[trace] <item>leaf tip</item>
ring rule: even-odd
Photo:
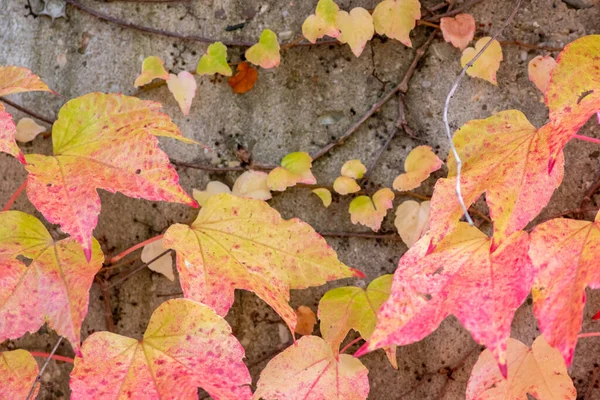
[[[357,358],[361,357],[371,351],[371,349],[369,349],[369,342],[366,342],[354,353],[354,357]]]
[[[349,268],[353,274],[353,276],[359,278],[364,279],[366,276],[363,272],[353,268]],[[599,313],[600,315],[600,312]]]

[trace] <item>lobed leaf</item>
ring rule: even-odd
[[[340,31],[340,35],[337,39],[342,43],[347,43],[356,57],[360,56],[367,42],[373,37],[374,33],[373,18],[369,12],[363,8],[359,7],[356,7],[349,12],[339,10],[337,14],[336,24]]]
[[[316,184],[316,180],[311,171],[312,163],[312,158],[307,152],[295,152],[287,155],[281,160],[281,167],[274,168],[269,174],[267,180],[267,184],[272,191],[283,191],[288,187],[294,186],[298,183],[311,184]]]
[[[421,7],[419,0],[384,0],[377,5],[373,13],[373,21],[376,32],[381,35],[385,35],[393,39],[396,39],[408,47],[413,47],[409,36],[410,32],[416,25],[416,21],[420,19],[421,15],[420,11]]]
[[[502,49],[498,41],[489,37],[484,37],[477,41],[474,48],[472,47],[466,48],[463,52],[461,58],[461,66],[464,68],[481,50],[490,40],[493,40],[492,44],[484,51],[478,59],[474,62],[472,66],[467,69],[467,75],[483,79],[497,86],[497,82],[496,73],[500,66],[500,64],[503,59]]]
[[[319,0],[316,7],[316,12],[308,17],[303,23],[302,28],[303,36],[312,43],[316,43],[316,40],[325,36],[325,35],[336,38],[341,34],[337,26],[336,20],[339,9],[338,5],[332,0]]]
[[[207,53],[202,56],[197,67],[196,71],[198,75],[209,75],[220,74],[226,76],[232,76],[232,71],[227,62],[227,48],[222,42],[217,42],[210,45],[207,50]]]
[[[368,369],[357,359],[348,354],[336,355],[324,340],[315,336],[304,336],[295,344],[289,347],[270,361],[262,372],[258,381],[254,399],[277,400],[322,399],[335,400],[365,400],[369,392]]]
[[[137,77],[134,83],[134,87],[139,87],[145,85],[149,83],[155,79],[169,80],[169,74],[164,68],[162,59],[156,56],[150,56],[145,58],[142,64],[142,70],[141,74]]]
[[[98,187],[113,193],[118,191],[129,197],[176,202],[196,206],[196,202],[185,193],[178,183],[178,176],[167,155],[159,149],[156,136],[165,136],[188,142],[168,116],[159,112],[160,104],[123,95],[91,93],[67,102],[62,108],[54,125],[52,135],[54,156],[46,156],[34,154],[26,156],[28,164],[27,192],[30,202],[52,223],[60,224],[63,231],[69,234],[82,245],[87,258],[91,258],[92,232],[97,223],[100,206],[100,199],[97,192]]]
[[[392,202],[395,196],[393,192],[388,188],[379,189],[370,199],[368,196],[359,196],[353,199],[349,206],[349,211],[351,215],[351,220],[353,224],[359,223],[370,228],[375,231],[379,230],[382,222],[387,213],[387,210],[393,207]]]
[[[483,344],[491,350],[504,375],[506,375],[506,348],[512,320],[515,312],[528,296],[532,282],[532,267],[528,254],[529,238],[526,232],[517,232],[504,241],[497,249],[491,251],[492,241],[477,229],[462,222],[456,231],[445,238],[431,252],[429,235],[424,236],[402,257],[395,273],[391,294],[379,311],[377,327],[366,344],[357,352],[356,357],[380,347],[395,345],[404,345],[416,342],[431,334],[447,316],[454,315],[471,334],[476,342]]]
[[[498,370],[492,353],[488,350],[483,351],[473,369],[467,385],[466,400],[493,400],[497,399],[512,400],[526,400],[530,395],[540,400],[549,399],[574,400],[576,396],[576,390],[569,376],[564,362],[561,358],[560,353],[547,344],[543,336],[539,336],[534,342],[531,349],[518,340],[512,338],[508,340],[507,361],[507,378],[503,377]]]
[[[0,212],[0,341],[17,338],[28,332],[36,332],[45,322],[60,335],[68,339],[76,351],[79,349],[81,325],[87,313],[89,297],[88,293],[95,275],[102,266],[104,257],[97,240],[92,240],[91,257],[89,262],[85,260],[80,244],[69,238],[55,242],[40,221],[34,217],[18,211]],[[21,256],[31,260],[27,265],[16,258]]]
[[[294,332],[297,317],[288,303],[290,289],[302,289],[312,286],[319,286],[330,280],[364,275],[340,262],[335,253],[319,235],[307,224],[297,219],[283,220],[278,212],[263,201],[243,199],[224,193],[210,198],[191,226],[175,224],[168,229],[164,237],[164,246],[177,251],[177,264],[184,296],[204,303],[212,307],[221,315],[226,314],[234,300],[234,289],[238,288],[253,291],[276,311]]]
[[[230,325],[207,306],[187,299],[174,299],[163,303],[153,314],[142,340],[137,340],[108,332],[97,332],[88,337],[81,348],[82,355],[76,357],[70,383],[73,399],[109,398],[114,399],[198,399],[198,387],[203,387],[213,399],[249,399],[253,396],[250,389],[251,377],[243,361],[244,349],[231,332]]]
[[[269,68],[278,67],[280,63],[280,47],[276,33],[269,29],[264,29],[258,43],[248,49],[245,54],[246,59],[251,63],[267,69]]]
[[[424,180],[428,178],[430,174],[440,169],[443,163],[432,150],[430,146],[418,146],[411,150],[406,159],[404,165],[406,173],[400,175],[393,181],[393,189],[400,191],[408,191],[418,188]]]
[[[4,400],[21,399],[26,399],[37,377],[39,370],[37,363],[33,356],[28,351],[20,350],[8,351],[0,353],[0,386],[2,390],[0,393],[0,399]],[[32,393],[32,398],[36,398],[39,391],[38,385]]]
[[[440,28],[443,34],[444,40],[451,43],[455,47],[463,51],[473,39],[476,28],[475,20],[471,14],[459,14],[455,17],[443,17],[440,21]]]

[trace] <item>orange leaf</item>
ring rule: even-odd
[[[0,393],[0,399],[4,400],[17,399],[23,399],[27,398],[39,372],[37,363],[32,355],[28,352],[24,350],[14,350],[0,353],[0,386],[2,390]],[[35,399],[39,391],[37,384],[31,398]]]
[[[471,14],[458,14],[455,18],[449,17],[440,18],[440,27],[442,31],[445,42],[450,42],[455,47],[464,50],[473,39],[476,28],[475,20]]]
[[[258,71],[254,68],[249,65],[248,62],[241,62],[237,67],[236,73],[233,77],[229,78],[228,83],[234,92],[235,93],[242,94],[247,92],[253,88],[258,78]]]
[[[317,320],[316,316],[312,309],[303,305],[298,307],[296,311],[297,318],[297,322],[295,332],[301,335],[311,335],[314,329],[314,325],[316,324]]]
[[[142,340],[138,340],[108,332],[97,332],[88,337],[82,346],[81,355],[75,358],[70,385],[74,399],[181,399],[189,400],[198,398],[198,387],[205,389],[213,399],[251,400],[252,394],[250,389],[251,377],[243,361],[244,349],[231,332],[231,327],[208,306],[185,299],[175,299],[163,303],[153,314]]]
[[[178,183],[178,176],[167,155],[159,149],[157,136],[165,136],[188,142],[167,115],[160,112],[161,104],[132,97],[114,94],[91,93],[69,101],[63,106],[53,127],[52,136],[54,156],[33,154],[26,157],[28,164],[27,193],[30,200],[49,222],[61,225],[62,230],[69,234],[83,246],[86,256],[90,258],[92,232],[96,225],[101,205],[97,189],[100,188],[114,193],[118,191],[130,197],[159,201],[171,201],[196,206],[196,202],[185,193]]]
[[[489,347],[501,368],[506,368],[506,344],[510,334],[511,323],[515,312],[528,296],[532,280],[532,265],[527,253],[529,241],[527,232],[517,232],[504,241],[495,251],[491,250],[492,240],[477,229],[462,222],[456,231],[440,242],[433,252],[428,254],[431,239],[428,234],[419,240],[401,259],[395,274],[390,297],[379,310],[377,327],[366,344],[360,349],[356,356],[381,347],[393,345],[406,345],[421,340],[433,332],[446,317],[453,314],[472,335],[475,341]]]
[[[89,291],[95,275],[102,266],[104,257],[97,241],[92,242],[93,249],[91,261],[87,262],[83,255],[81,246],[71,238],[55,242],[41,222],[34,217],[18,211],[0,212],[0,296],[0,341],[17,338],[28,332],[36,332],[45,322],[60,335],[66,337],[77,352],[80,345],[80,332],[83,320],[87,314]],[[28,266],[18,259],[18,255],[32,260]]]
[[[512,338],[508,340],[507,361],[508,371],[507,378],[503,377],[497,369],[493,356],[489,350],[482,352],[474,367],[467,386],[466,400],[493,400],[497,399],[512,400],[525,400],[531,396],[541,400],[548,399],[574,400],[576,396],[576,390],[569,376],[564,362],[561,358],[560,353],[548,345],[543,336],[539,336],[534,342],[531,349],[519,341]]]
[[[549,137],[555,134],[549,124],[537,131],[520,111],[510,110],[498,113],[486,119],[469,121],[455,133],[453,141],[463,162],[461,185],[463,198],[467,206],[473,204],[482,193],[486,193],[486,199],[494,225],[494,240],[499,243],[504,238],[525,227],[548,203],[555,189],[562,182],[564,161],[561,150],[558,163],[549,172],[550,150],[548,145]],[[434,244],[455,227],[463,213],[455,193],[456,179],[456,162],[451,154],[448,161],[449,174],[447,179],[439,179],[435,186],[430,206],[430,227]]]
[[[595,222],[580,221],[560,218],[551,220],[537,226],[531,233],[531,247],[529,252],[534,266],[534,281],[532,293],[534,314],[538,320],[540,330],[551,345],[561,351],[567,364],[571,364],[577,340],[577,334],[580,333],[586,296],[585,287],[600,288],[600,268],[597,261],[600,256],[600,220],[597,215]]]
[[[359,360],[347,354],[337,356],[323,339],[315,336],[304,336],[296,343],[271,359],[260,375],[254,399],[277,400],[315,399],[365,400],[369,392],[368,370]]]

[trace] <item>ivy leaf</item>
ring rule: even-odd
[[[303,36],[312,43],[316,43],[316,40],[325,36],[326,35],[336,39],[340,34],[336,21],[337,14],[339,10],[339,6],[332,0],[319,0],[316,7],[316,12],[308,17],[303,23],[302,28]]]
[[[81,349],[82,355],[76,357],[70,383],[73,398],[95,398],[126,399],[143,397],[150,399],[197,399],[198,387],[203,387],[214,399],[251,399],[251,377],[243,361],[244,349],[231,332],[230,325],[207,306],[185,299],[174,299],[163,303],[153,314],[142,340],[138,340],[108,332],[97,332],[87,338]]]
[[[226,76],[232,76],[232,71],[227,62],[227,48],[222,42],[217,42],[210,45],[207,50],[207,53],[202,56],[197,67],[196,71],[198,75],[213,75],[217,73]]]
[[[548,145],[549,137],[554,134],[550,125],[546,125],[537,131],[520,111],[511,110],[498,113],[486,119],[470,121],[459,129],[454,136],[453,141],[463,162],[461,186],[464,201],[468,208],[484,191],[494,226],[494,239],[499,242],[504,238],[525,227],[548,203],[555,189],[562,182],[564,159],[562,153],[553,169],[549,171],[550,150]],[[449,175],[447,179],[441,179],[436,183],[431,201],[430,227],[434,244],[455,227],[462,214],[462,210],[456,196],[456,163],[451,153],[448,160]]]
[[[370,228],[374,231],[378,231],[384,218],[387,214],[387,210],[393,207],[392,202],[395,196],[393,192],[388,188],[384,188],[379,190],[373,195],[372,199],[367,196],[359,196],[353,199],[349,206],[349,211],[351,215],[351,220],[353,224],[359,223]]]
[[[556,132],[550,139],[551,154],[556,158],[560,151],[594,113],[600,111],[600,70],[598,66],[600,50],[600,35],[589,35],[576,40],[565,47],[558,57],[556,66],[552,73],[551,79],[545,94],[545,101],[550,113],[550,120]]]
[[[408,47],[413,47],[409,36],[410,32],[416,25],[416,21],[422,17],[420,12],[421,6],[419,0],[385,0],[377,5],[373,13],[373,20],[375,29],[379,35],[386,35],[392,39],[396,39]]]
[[[246,59],[252,64],[261,66],[263,68],[267,69],[279,66],[280,62],[280,46],[278,42],[277,35],[271,29],[264,29],[258,43],[248,49],[245,54]]]
[[[28,351],[20,350],[8,351],[0,353],[0,385],[3,393],[0,393],[0,398],[8,400],[11,399],[23,399],[27,398],[39,372],[37,363],[32,355]],[[37,386],[32,394],[31,398],[35,399],[39,391],[39,386]]]
[[[45,322],[60,335],[66,337],[77,352],[80,345],[80,329],[88,308],[88,294],[95,275],[102,266],[104,257],[97,241],[93,240],[92,247],[91,261],[86,262],[80,244],[69,238],[55,242],[41,222],[33,216],[17,211],[0,212],[0,323],[0,341],[17,338],[28,332],[36,332]],[[16,257],[21,256],[32,260],[28,266]]]
[[[571,364],[577,340],[577,335],[580,331],[586,297],[585,287],[600,288],[600,271],[597,260],[600,255],[600,217],[596,216],[595,222],[591,222],[566,219],[553,219],[537,226],[531,233],[530,256],[534,266],[534,281],[532,293],[534,314],[538,320],[539,328],[550,344],[561,352],[567,364]]]
[[[552,72],[556,66],[556,62],[553,57],[549,56],[537,56],[531,60],[528,64],[528,75],[529,79],[542,93],[546,92],[551,76]]]
[[[324,188],[317,188],[312,190],[312,193],[316,194],[321,200],[324,206],[327,208],[331,205],[332,201],[332,197],[331,193],[328,189]]]
[[[243,172],[236,180],[232,188],[232,192],[235,196],[261,200],[268,200],[272,198],[271,192],[267,184],[268,174],[264,172],[251,170]]]
[[[350,160],[345,163],[344,164],[341,169],[341,175],[347,177],[355,179],[361,179],[364,175],[366,173],[367,169],[361,161],[356,159],[354,160]]]
[[[157,259],[156,258],[165,252],[162,239],[151,242],[144,246],[140,257],[142,262],[149,263],[147,266],[150,270],[160,273],[168,279],[173,282],[175,278],[173,270],[173,266],[172,257],[169,255],[165,255]],[[153,260],[156,260],[150,264],[149,262]]]
[[[255,68],[251,67],[248,63],[244,61],[237,66],[237,70],[235,75],[228,80],[228,84],[232,89],[234,93],[241,94],[245,93],[253,88],[258,78],[258,72]]]
[[[127,96],[113,94],[91,93],[67,102],[60,111],[52,133],[54,156],[30,155],[26,157],[28,170],[27,193],[30,200],[49,222],[60,224],[63,231],[69,234],[82,245],[87,258],[91,258],[92,232],[96,225],[100,208],[100,199],[97,192],[97,187],[114,193],[118,191],[129,197],[176,202],[196,206],[196,202],[188,196],[178,184],[178,175],[170,164],[168,156],[158,148],[157,136],[165,136],[188,142],[168,116],[160,112],[160,104]]]
[[[404,165],[406,173],[400,175],[393,181],[393,189],[400,191],[408,191],[418,188],[424,180],[428,178],[430,174],[440,169],[443,163],[436,155],[429,146],[418,146],[411,150],[406,159]]]
[[[345,176],[341,176],[336,178],[333,184],[333,188],[337,193],[341,195],[345,195],[357,192],[361,190],[361,189],[357,182],[352,178]]]
[[[373,18],[369,12],[366,9],[358,7],[351,10],[350,13],[340,10],[337,15],[336,23],[340,31],[340,35],[337,39],[342,43],[347,43],[356,57],[360,56],[367,42],[373,37],[374,33]]]
[[[394,276],[391,295],[379,311],[377,327],[366,344],[358,351],[357,356],[381,347],[393,345],[404,345],[416,342],[431,334],[447,316],[454,315],[472,335],[475,341],[484,345],[491,350],[505,377],[506,375],[506,344],[510,334],[511,323],[515,312],[528,296],[532,281],[532,265],[527,253],[529,242],[528,234],[522,231],[514,234],[502,243],[495,251],[491,251],[492,240],[475,228],[461,222],[457,230],[442,240],[433,251],[428,254],[430,239],[428,234],[419,240],[401,259]]]
[[[440,27],[445,41],[450,43],[455,47],[463,51],[473,39],[476,28],[475,20],[471,14],[459,14],[454,17],[443,17],[440,21]]]
[[[307,224],[297,219],[283,220],[278,212],[263,201],[244,199],[223,193],[210,198],[191,226],[179,224],[172,225],[164,235],[164,247],[174,249],[177,253],[177,264],[184,296],[204,303],[212,307],[221,315],[226,314],[234,301],[234,289],[238,288],[253,291],[278,312],[293,332],[296,322],[296,315],[288,303],[290,289],[300,289],[321,285],[330,280],[365,275],[340,263],[335,253],[319,235]]]
[[[150,56],[145,58],[142,64],[142,70],[141,74],[137,77],[134,83],[134,87],[139,87],[145,85],[149,83],[154,79],[158,79],[169,80],[169,74],[164,68],[162,59],[156,56]]]
[[[539,336],[534,342],[531,349],[518,340],[512,338],[508,340],[507,360],[508,374],[507,378],[503,377],[497,369],[493,355],[488,349],[482,352],[474,367],[467,386],[466,400],[487,400],[498,399],[515,400],[528,399],[528,394],[538,399],[553,399],[574,400],[576,396],[576,390],[559,352],[548,345],[543,336]]]
[[[196,94],[197,85],[194,76],[190,73],[186,71],[181,71],[178,75],[170,74],[167,83],[168,88],[178,103],[181,110],[184,115],[188,115],[190,110],[191,104]]]
[[[394,224],[400,236],[405,244],[410,248],[425,234],[429,227],[429,222],[430,202],[426,201],[419,203],[412,200],[408,200],[399,205],[396,211],[396,216]]]
[[[497,86],[497,82],[496,73],[500,66],[500,64],[503,59],[502,49],[498,41],[494,40],[490,37],[484,37],[477,41],[474,48],[472,47],[466,48],[463,52],[461,58],[461,66],[464,68],[481,50],[490,40],[493,40],[492,44],[486,49],[470,68],[467,69],[467,75],[483,79]]]
[[[305,152],[296,152],[286,155],[281,162],[281,166],[274,169],[270,172],[267,179],[267,183],[270,189],[276,191],[283,191],[288,187],[294,186],[298,183],[311,184],[316,184],[316,179],[311,172],[312,162],[311,156]]]
[[[46,130],[43,126],[41,126],[34,121],[30,118],[21,118],[17,124],[16,127],[15,139],[20,142],[24,143],[33,141],[38,135]]]
[[[231,189],[225,184],[219,181],[211,181],[206,185],[206,190],[202,191],[193,189],[193,198],[197,201],[200,206],[204,207],[210,198],[217,194],[224,193],[231,193]]]
[[[375,278],[364,291],[361,287],[341,287],[330,290],[322,297],[319,303],[318,314],[320,321],[320,328],[323,339],[331,345],[334,353],[338,354],[340,345],[352,328],[359,333],[363,339],[368,340],[375,329],[377,321],[377,314],[382,304],[389,298],[393,279],[392,273]],[[389,360],[397,370],[396,350],[395,346],[391,346],[386,349]]]
[[[254,399],[275,400],[318,399],[363,400],[367,398],[369,391],[368,370],[358,359],[347,354],[337,355],[323,339],[315,336],[302,336],[297,343],[289,347],[270,361],[262,372],[258,381]]]
[[[0,97],[12,94],[33,91],[45,91],[52,92],[40,78],[29,70],[25,68],[10,66],[4,67],[0,66]],[[0,103],[0,152],[4,152],[9,154],[16,158],[23,164],[25,164],[25,158],[22,152],[15,142],[16,127],[12,118],[11,114],[5,111],[4,105]]]

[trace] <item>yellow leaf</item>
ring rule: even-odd
[[[412,190],[420,186],[423,181],[429,177],[431,173],[439,169],[443,163],[435,154],[429,146],[419,146],[410,151],[405,161],[404,166],[406,173],[400,175],[393,181],[393,189],[400,191],[405,191]]]
[[[270,172],[267,179],[267,183],[270,189],[276,191],[283,191],[288,187],[294,186],[298,183],[315,184],[316,180],[310,169],[312,166],[312,159],[308,153],[302,152],[297,152],[286,155],[281,162],[281,166],[274,169]]]
[[[171,92],[178,103],[184,115],[188,115],[189,113],[192,101],[195,96],[197,87],[195,79],[193,75],[186,71],[181,71],[178,75],[170,74],[167,83],[169,91]]]
[[[440,19],[440,27],[442,31],[445,42],[450,42],[453,46],[463,51],[473,39],[476,28],[475,19],[469,14],[459,14],[454,17],[445,17]]]
[[[32,141],[37,137],[37,135],[47,130],[42,126],[38,125],[36,122],[29,118],[23,118],[17,123],[16,128],[15,139],[20,142],[24,143]]]
[[[193,198],[197,201],[200,206],[204,207],[206,204],[209,198],[217,194],[224,193],[231,193],[231,189],[225,184],[221,182],[217,181],[211,181],[206,185],[206,190],[202,191],[193,188]]]
[[[379,230],[383,219],[387,213],[388,209],[392,208],[392,202],[394,198],[394,193],[388,188],[382,188],[373,195],[372,199],[367,196],[359,196],[352,200],[349,206],[349,211],[351,215],[351,220],[353,224],[359,223],[368,227],[375,231]]]
[[[314,325],[316,324],[317,320],[316,316],[312,309],[306,306],[302,305],[296,310],[297,320],[297,324],[295,330],[295,332],[301,335],[311,335],[314,329]]]
[[[534,83],[537,88],[543,93],[545,93],[551,78],[551,74],[557,64],[553,57],[549,56],[537,56],[530,61],[528,65],[528,74],[530,81]]]
[[[154,79],[158,79],[169,80],[169,73],[165,69],[163,65],[163,61],[159,57],[155,56],[151,56],[144,59],[142,66],[142,71],[140,75],[136,78],[134,85],[135,87],[139,87],[145,85],[149,83]]]
[[[379,35],[386,35],[392,39],[396,39],[408,47],[413,47],[409,36],[410,32],[416,25],[416,21],[421,18],[420,10],[421,6],[419,0],[385,0],[377,5],[373,13],[373,20],[375,29]]]
[[[262,200],[268,200],[272,198],[271,192],[267,184],[268,175],[264,172],[250,170],[245,172],[237,178],[232,189],[232,193],[237,196],[240,197]]]
[[[39,390],[36,380],[39,370],[38,364],[32,355],[28,351],[17,349],[19,350],[0,352],[0,385],[3,393],[0,393],[0,399],[4,400],[15,399],[25,399],[31,394],[33,399],[37,398]],[[34,391],[30,393],[32,386],[36,386]]]
[[[338,28],[337,29],[336,19],[339,8],[337,4],[332,0],[320,0],[318,1],[315,14],[310,15],[305,21],[302,26],[303,36],[312,43],[316,43],[316,39],[321,38],[326,35],[331,37],[336,38],[341,34]]]
[[[163,275],[172,282],[175,278],[174,275],[172,258],[170,254],[166,254],[148,265],[148,268]],[[166,251],[163,245],[163,239],[149,243],[144,247],[141,254],[141,262],[148,263]]]
[[[341,195],[346,195],[351,193],[355,193],[360,191],[360,187],[354,179],[344,176],[339,176],[334,182],[333,187],[336,192]]]
[[[318,188],[311,191],[318,196],[321,200],[326,208],[329,207],[332,201],[332,197],[331,193],[328,189],[324,188]]]
[[[278,212],[263,201],[241,198],[223,193],[210,198],[191,226],[179,224],[172,225],[164,235],[164,245],[177,251],[177,265],[184,296],[208,305],[224,316],[233,303],[235,288],[253,291],[279,313],[293,333],[296,323],[296,315],[288,303],[290,289],[302,289],[312,286],[319,286],[330,280],[365,275],[348,267],[339,261],[335,252],[309,225],[297,219],[283,220]]]
[[[253,64],[258,65],[266,69],[279,66],[280,62],[280,46],[277,39],[277,35],[270,29],[265,29],[262,33],[258,43],[248,49],[245,54],[246,59]]]
[[[428,228],[429,222],[429,210],[430,202],[426,201],[419,204],[417,201],[409,200],[399,205],[396,211],[395,226],[403,241],[409,248],[424,235]]]
[[[337,18],[337,25],[341,33],[338,39],[341,43],[347,43],[356,57],[360,56],[366,44],[372,37],[374,33],[373,19],[370,13],[362,7],[353,8],[349,13],[345,11],[338,11]]]
[[[486,80],[492,84],[497,85],[496,73],[500,66],[500,63],[503,59],[502,49],[498,41],[493,40],[492,44],[485,50],[472,66],[467,69],[467,74],[470,76],[480,78]],[[475,45],[475,48],[469,47],[464,50],[461,57],[461,64],[463,69],[475,56],[492,38],[490,37],[485,37],[478,40]]]
[[[348,160],[342,167],[341,172],[342,176],[343,176],[355,179],[361,179],[367,170],[360,160]]]

